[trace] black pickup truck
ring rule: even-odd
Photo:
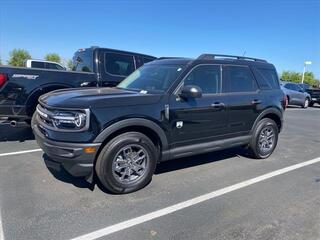
[[[309,105],[311,107],[316,103],[320,104],[320,88],[311,87],[310,85],[306,84],[299,84],[304,90],[306,92],[310,94],[311,98]]]
[[[145,63],[153,61],[155,57],[147,55],[119,50],[95,47],[80,49],[74,54],[73,61],[73,71],[52,70],[48,69],[26,68],[4,66],[0,66],[0,118],[8,119],[14,126],[17,121],[30,121],[37,104],[39,96],[57,89],[85,87],[115,86],[127,76]]]

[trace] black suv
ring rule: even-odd
[[[238,146],[247,146],[254,158],[268,158],[276,147],[279,133],[282,127],[283,113],[285,106],[285,97],[279,86],[279,80],[274,66],[262,59],[223,55],[204,54],[196,59],[168,58],[159,59],[144,65],[130,75],[115,88],[87,88],[67,90],[58,90],[41,96],[32,121],[32,127],[38,143],[49,157],[45,159],[47,165],[54,168],[62,166],[73,176],[83,176],[91,183],[96,175],[101,183],[112,193],[128,193],[144,187],[151,179],[158,162]]]

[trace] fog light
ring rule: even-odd
[[[85,147],[84,150],[85,153],[95,153],[96,152],[96,148],[94,147]]]

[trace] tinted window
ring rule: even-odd
[[[74,71],[91,72],[93,71],[93,52],[90,50],[86,50],[84,51],[79,51],[75,53],[73,60],[73,66],[72,70]]]
[[[236,66],[225,66],[223,72],[225,76],[224,83],[225,87],[224,88],[226,92],[247,92],[256,91],[257,88],[252,74],[249,68],[248,67]]]
[[[289,83],[284,86],[284,87],[290,90],[295,90],[294,85],[290,83]]]
[[[147,63],[152,61],[155,59],[153,58],[143,57],[143,63]]]
[[[220,66],[216,65],[201,65],[197,67],[189,73],[184,82],[184,85],[195,85],[201,88],[203,93],[206,94],[212,94],[220,92],[221,86],[221,77]]]
[[[45,66],[44,62],[42,62],[32,61],[32,63],[31,67],[36,68],[45,68]]]
[[[110,53],[106,53],[105,56],[105,66],[106,72],[110,74],[123,76],[127,76],[133,72],[135,68],[134,65],[134,61],[133,56],[129,55]]]
[[[46,63],[46,68],[51,69],[59,70],[63,70],[63,69],[60,65],[52,63]]]
[[[297,91],[301,91],[301,88],[296,84],[294,84],[294,90]]]
[[[260,88],[265,89],[274,89],[279,88],[279,81],[278,76],[275,70],[274,69],[262,68],[255,68],[254,71],[254,73],[258,81]]]

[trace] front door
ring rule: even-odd
[[[172,95],[169,101],[170,114],[169,121],[171,132],[171,148],[192,144],[207,142],[214,140],[219,136],[224,134],[227,130],[227,115],[225,105],[226,97],[221,94],[221,65],[202,64],[193,68],[183,81],[176,93]],[[195,85],[201,88],[202,92],[202,97],[198,98],[193,98],[183,99],[179,97],[179,92],[182,87],[188,85]]]

